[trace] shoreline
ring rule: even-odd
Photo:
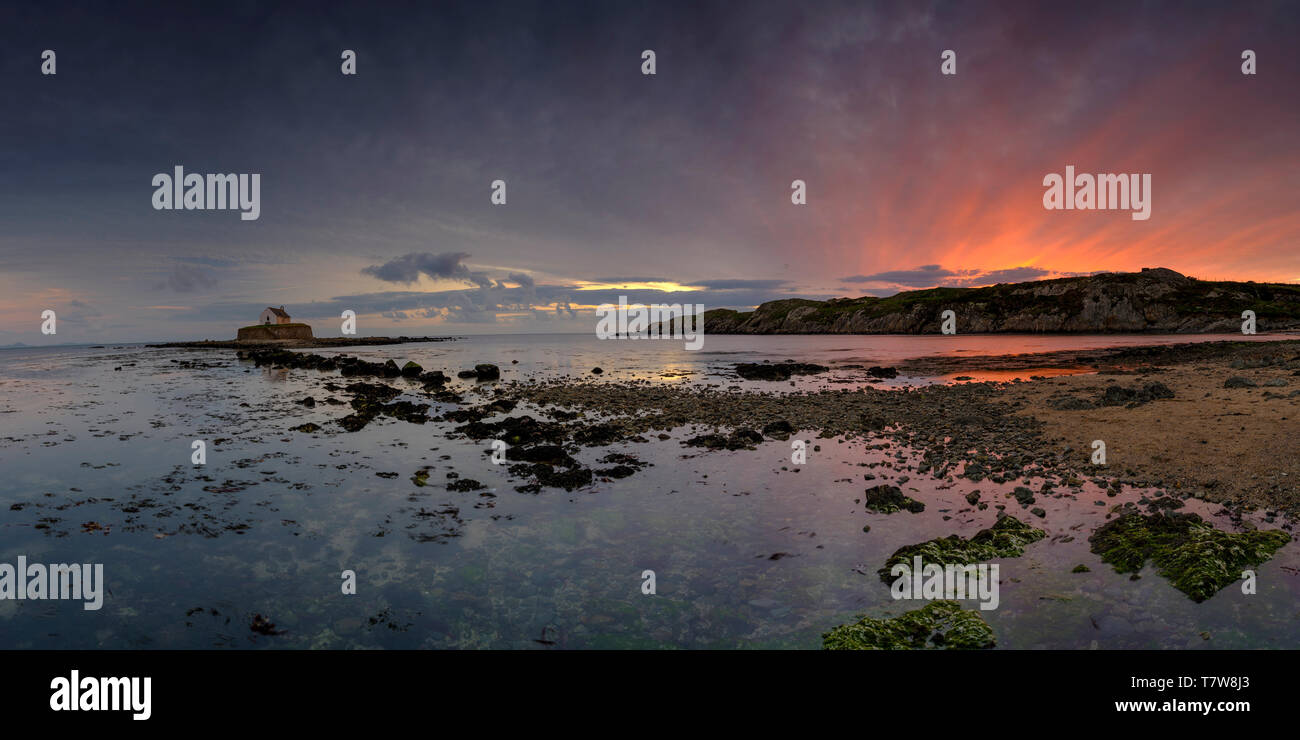
[[[636,442],[648,434],[696,428],[694,445],[708,450],[748,448],[766,439],[788,439],[804,431],[817,438],[885,439],[914,448],[925,460],[918,473],[1041,485],[1044,492],[1076,490],[1087,479],[1105,487],[1159,488],[1184,498],[1193,497],[1239,509],[1300,515],[1300,455],[1284,452],[1300,438],[1300,339],[1146,345],[1001,356],[916,358],[899,363],[900,370],[944,375],[966,370],[1071,367],[1081,372],[1026,380],[954,382],[912,387],[766,391],[703,385],[666,385],[588,376],[475,381],[474,392],[463,397],[441,378],[420,379],[426,387],[384,388],[392,393],[461,406],[444,417],[427,416],[429,421],[479,421],[504,411],[509,418],[473,432],[487,439],[523,418],[508,410],[527,402],[545,415],[574,421],[551,444],[576,438]],[[330,371],[320,356],[273,352],[256,363]],[[407,417],[413,409],[378,406],[363,393],[352,404],[367,421],[376,414]],[[391,360],[389,366],[358,362],[351,373],[395,379],[401,369]],[[1092,463],[1093,441],[1106,443],[1106,465]]]
[[[731,436],[715,435],[700,444],[707,448],[735,448],[758,430],[783,427],[814,432],[817,439],[840,437],[884,438],[916,449],[927,460],[918,472],[1000,482],[1041,479],[1044,491],[1070,491],[1087,479],[1108,487],[1159,488],[1184,498],[1194,497],[1236,508],[1300,515],[1300,455],[1283,452],[1300,439],[1300,341],[1231,342],[1121,348],[1097,352],[1095,371],[1020,381],[963,382],[894,389],[867,388],[779,393],[688,387],[653,386],[636,382],[562,379],[506,383],[495,397],[561,409],[577,409],[602,415],[624,438],[691,426],[734,430]],[[1107,464],[1092,465],[1092,441],[1107,443]],[[972,358],[949,358],[962,367]],[[1243,378],[1239,387],[1230,387],[1229,378]],[[1158,382],[1165,391],[1144,391]]]
[[[209,340],[178,342],[150,343],[143,345],[152,348],[221,349],[300,349],[398,344],[455,341],[466,338],[460,336],[438,337],[410,337],[406,336],[392,337],[371,336],[354,338],[327,338],[272,340]]]

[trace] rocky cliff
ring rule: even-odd
[[[822,301],[791,299],[765,303],[749,313],[717,308],[704,314],[706,334],[906,334],[939,333],[942,311],[955,311],[957,333],[1240,333],[1243,310],[1255,311],[1258,332],[1300,329],[1300,284],[1283,284],[1199,281],[1163,267],[1132,273],[1113,273],[975,288],[938,288],[905,292],[886,298],[868,297]]]

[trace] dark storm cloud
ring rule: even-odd
[[[841,278],[841,282],[852,283],[882,282],[901,285],[916,286],[932,286],[946,278],[959,277],[963,272],[943,269],[939,264],[921,266],[912,270],[900,270],[881,272],[868,275],[857,275]]]
[[[989,284],[1019,282],[1041,278],[1053,274],[1048,270],[1032,267],[1019,267],[992,271],[979,274],[978,281],[982,284]]]
[[[857,275],[841,278],[841,282],[850,284],[877,283],[889,285],[891,289],[876,288],[866,291],[868,295],[891,295],[899,289],[941,287],[968,287],[1034,280],[1046,277],[1068,277],[1084,273],[1062,273],[1037,267],[1027,266],[987,271],[975,269],[954,270],[943,268],[940,264],[921,265],[913,270],[886,271],[869,275]]]
[[[363,268],[361,272],[387,282],[411,284],[418,281],[421,276],[437,279],[455,279],[473,283],[483,287],[491,287],[492,281],[482,273],[470,271],[461,261],[470,256],[465,253],[411,253],[382,264]]]
[[[693,286],[698,286],[719,291],[730,290],[773,290],[790,285],[789,281],[783,280],[769,280],[755,279],[751,280],[741,279],[720,279],[716,280],[704,280],[692,281],[686,284]]]
[[[675,281],[665,277],[632,276],[622,276],[618,277],[599,277],[589,278],[590,282],[596,283],[617,285],[621,284],[654,283],[667,283]]]

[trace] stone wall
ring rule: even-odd
[[[310,325],[298,323],[292,324],[244,327],[238,330],[237,341],[305,340],[314,339]]]

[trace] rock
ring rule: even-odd
[[[1257,387],[1257,385],[1253,380],[1240,376],[1232,376],[1225,381],[1223,387],[1226,389],[1249,388]]]
[[[1257,566],[1270,558],[1274,552],[1290,541],[1290,535],[1280,530],[1259,530],[1235,533],[1219,530],[1196,514],[1164,510],[1144,515],[1128,504],[1122,514],[1096,530],[1090,538],[1091,549],[1119,573],[1131,573],[1136,577],[1149,559],[1172,585],[1199,604],[1241,577],[1243,569]]]
[[[1007,515],[1001,517],[992,527],[979,531],[969,539],[953,535],[899,548],[890,557],[878,573],[882,581],[888,582],[892,581],[891,570],[895,564],[905,564],[911,567],[913,556],[920,556],[925,564],[945,565],[949,564],[960,565],[977,563],[999,558],[1016,557],[1022,555],[1026,546],[1047,536],[1043,530],[1035,529],[1011,516]]]
[[[431,371],[420,374],[418,378],[424,385],[424,390],[435,390],[439,389],[451,379],[441,371]]]
[[[1047,404],[1052,408],[1058,410],[1085,410],[1097,408],[1094,404],[1088,400],[1068,395],[1062,395],[1053,397],[1048,399]]]
[[[423,367],[413,361],[409,361],[403,365],[400,372],[402,377],[413,378],[419,376],[423,371]]]
[[[479,381],[488,381],[500,379],[500,370],[498,365],[484,363],[475,365],[475,375]]]
[[[779,420],[766,424],[762,429],[762,433],[768,437],[780,440],[786,440],[793,434],[794,430],[790,422],[783,420]]]
[[[449,491],[460,492],[468,492],[487,488],[484,484],[472,479],[465,478],[463,479],[458,479],[448,483],[446,487]]]
[[[740,377],[747,380],[785,381],[790,379],[793,375],[801,375],[816,374],[828,371],[829,367],[808,363],[785,362],[781,363],[743,363],[736,365],[735,370]]]
[[[1125,388],[1117,386],[1108,386],[1101,394],[1096,404],[1100,406],[1117,406],[1121,405],[1131,408],[1159,399],[1173,398],[1174,394],[1171,389],[1159,382],[1154,382],[1141,387]]]
[[[904,510],[914,513],[919,513],[925,510],[924,504],[904,495],[899,487],[886,484],[881,484],[865,490],[864,505],[868,510],[883,514],[890,514]]]
[[[976,610],[966,610],[956,601],[944,600],[931,603],[895,618],[877,619],[864,617],[857,623],[839,626],[823,634],[823,648],[829,650],[985,649],[994,647],[996,643],[992,629]]]
[[[715,450],[722,449],[732,450],[751,449],[763,441],[763,436],[754,430],[741,428],[735,431],[729,436],[718,434],[711,434],[701,435],[686,440],[681,444],[694,447],[702,447]]]
[[[598,375],[603,373],[604,372],[602,368],[598,367],[594,367],[591,371],[592,374],[596,374]]]
[[[1013,491],[1013,495],[1022,508],[1026,507],[1030,504],[1035,503],[1035,498],[1031,489],[1023,486],[1018,486]]]
[[[895,378],[898,376],[898,372],[896,368],[890,367],[873,366],[873,367],[868,368],[867,372],[869,376],[877,378]]]

